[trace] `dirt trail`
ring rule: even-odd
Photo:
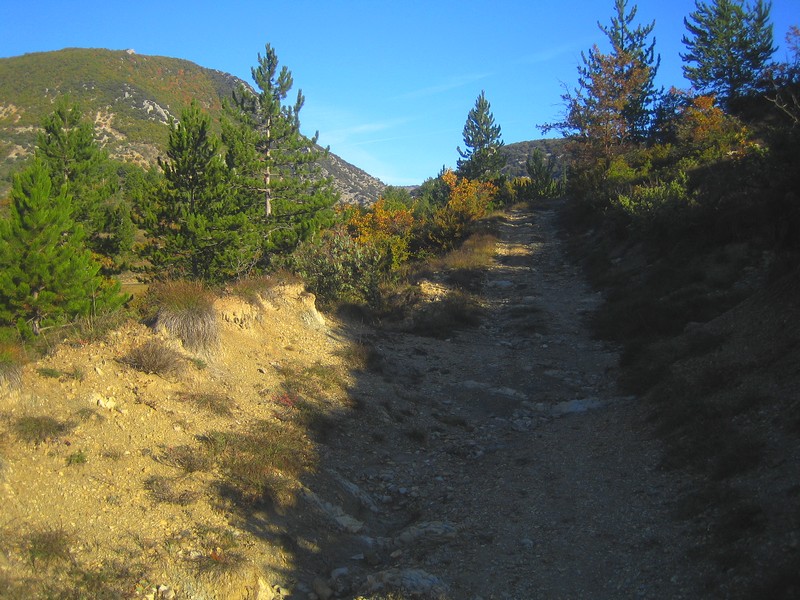
[[[370,340],[382,356],[381,368],[362,375],[353,393],[363,408],[329,441],[322,472],[328,483],[317,481],[313,489],[327,489],[329,518],[344,514],[357,520],[349,537],[340,532],[326,537],[309,521],[315,552],[306,554],[307,563],[340,598],[400,587],[405,598],[418,594],[457,599],[600,598],[698,598],[700,566],[686,554],[693,545],[685,525],[669,516],[676,485],[675,475],[658,470],[659,446],[647,432],[635,398],[620,397],[614,384],[618,356],[613,348],[592,338],[582,318],[601,302],[562,255],[553,207],[532,211],[514,210],[501,226],[496,265],[488,273],[483,287],[487,313],[480,327],[460,331],[447,341],[401,333],[382,333]],[[294,542],[296,549],[306,544],[301,535]]]

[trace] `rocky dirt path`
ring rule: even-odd
[[[308,530],[292,541],[299,562],[315,572],[317,581],[299,587],[321,597],[352,597],[401,589],[399,597],[426,596],[457,599],[608,598],[700,598],[702,575],[689,529],[670,515],[670,505],[680,484],[675,475],[658,470],[659,446],[649,435],[636,399],[619,396],[614,384],[618,356],[615,349],[591,337],[583,318],[602,302],[564,257],[557,234],[554,208],[513,211],[501,225],[496,264],[487,274],[483,293],[487,311],[480,327],[460,331],[447,341],[401,333],[363,334],[381,355],[380,367],[360,376],[353,394],[362,408],[328,441],[319,478],[310,484],[310,501],[334,527],[327,535],[316,518],[308,517]]]

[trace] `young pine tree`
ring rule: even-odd
[[[292,250],[300,242],[333,220],[332,207],[338,199],[329,179],[322,177],[318,162],[327,153],[316,145],[318,135],[308,138],[301,133],[299,116],[305,98],[299,90],[294,104],[284,103],[293,85],[292,73],[284,66],[280,68],[275,50],[268,44],[264,55],[259,54],[257,66],[251,69],[256,91],[242,85],[228,111],[229,117],[223,124],[223,142],[227,148],[226,161],[233,178],[230,186],[239,196],[239,202],[247,211],[252,221],[258,224],[267,252]]]
[[[771,3],[757,0],[754,6],[743,5],[741,0],[713,0],[710,4],[697,0],[696,9],[684,23],[688,33],[682,40],[688,51],[680,56],[684,60],[683,73],[700,94],[715,94],[723,107],[730,110],[738,99],[757,90],[763,73],[776,48],[773,44],[773,30],[769,18]]]
[[[471,180],[490,181],[499,177],[500,171],[505,164],[505,159],[500,153],[500,149],[503,145],[500,126],[495,123],[490,104],[485,96],[485,92],[481,91],[473,108],[469,111],[463,132],[465,149],[456,148],[461,158],[457,162],[458,175]]]
[[[28,168],[14,177],[9,218],[0,221],[0,323],[6,326],[15,324],[23,335],[38,335],[45,326],[62,324],[75,317],[84,316],[120,306],[125,299],[119,292],[119,283],[106,280],[98,274],[100,268],[84,245],[84,229],[72,219],[71,199],[63,189],[53,194],[51,178],[46,167],[39,159]]]
[[[83,226],[87,237],[87,246],[97,254],[103,257],[107,267],[123,260],[132,247],[134,234],[130,203],[122,197],[117,170],[106,152],[99,147],[94,138],[94,129],[91,123],[84,118],[77,104],[62,96],[57,101],[53,112],[45,118],[37,141],[36,156],[42,161],[51,177],[53,194],[57,194],[63,185],[72,198],[73,206],[73,218]]]

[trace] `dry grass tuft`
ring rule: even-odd
[[[232,531],[224,528],[201,525],[197,525],[194,530],[198,538],[202,540],[205,551],[196,558],[196,566],[200,572],[215,572],[219,573],[234,572],[244,565],[245,561],[244,555],[237,551],[239,544],[236,534]]]
[[[13,431],[19,440],[24,442],[38,444],[57,438],[70,430],[72,425],[49,416],[24,416],[17,419],[13,425]]]
[[[32,565],[35,567],[37,563],[43,563],[48,564],[65,561],[70,558],[70,548],[71,540],[69,535],[64,531],[63,527],[41,529],[34,531],[27,535],[26,544],[26,549]]]
[[[0,342],[0,388],[5,387],[12,389],[20,389],[22,381],[22,369],[24,362],[24,355],[23,348],[17,344],[6,342]]]
[[[166,346],[161,342],[157,340],[149,340],[140,346],[133,349],[125,356],[120,359],[120,361],[142,372],[161,375],[168,375],[180,369],[183,364],[183,357],[176,351]]]
[[[477,326],[485,312],[474,297],[464,292],[455,291],[438,301],[429,303],[413,315],[412,323],[408,330],[417,334],[437,338],[447,338],[456,330],[461,328]]]
[[[161,454],[157,457],[158,462],[170,466],[182,469],[186,474],[201,471],[209,471],[213,465],[212,458],[201,448],[192,447],[187,445],[180,445],[165,448]]]
[[[283,387],[290,394],[312,396],[318,396],[325,393],[344,389],[347,385],[343,375],[338,368],[318,362],[302,369],[294,365],[288,365],[283,367],[280,372],[283,377]]]
[[[213,431],[203,436],[201,440],[224,474],[226,488],[234,493],[239,500],[247,504],[258,504],[267,499],[278,501],[286,495],[292,481],[311,467],[314,457],[312,445],[302,432],[293,427],[268,421],[256,421],[244,432],[225,432]]]
[[[432,266],[440,270],[478,270],[488,268],[493,262],[498,240],[496,235],[488,233],[477,233],[468,238],[457,248],[434,262]]]
[[[196,501],[199,495],[195,492],[190,490],[181,490],[176,487],[174,480],[167,477],[154,475],[148,478],[145,482],[145,489],[150,492],[153,499],[157,502],[186,506]]]
[[[184,392],[178,397],[183,401],[187,402],[200,409],[220,416],[230,416],[235,403],[233,399],[229,396],[224,394],[211,392]]]
[[[157,307],[156,326],[163,327],[172,335],[180,339],[186,348],[192,351],[206,352],[216,348],[219,342],[219,332],[217,318],[213,305],[214,297],[201,283],[188,281],[173,281],[154,287],[151,291],[153,299]]]
[[[335,353],[342,358],[350,369],[354,370],[376,372],[380,371],[384,359],[380,352],[372,345],[359,342],[353,342]]]
[[[278,286],[285,285],[294,285],[303,283],[299,277],[292,273],[284,270],[280,270],[269,275],[250,277],[240,279],[230,286],[228,290],[231,294],[235,295],[252,304],[256,305],[260,304],[262,298],[268,298],[274,294],[273,290]]]

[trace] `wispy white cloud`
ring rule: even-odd
[[[352,124],[340,123],[334,128],[330,130],[326,130],[324,134],[327,139],[341,143],[354,143],[366,136],[377,133],[392,130],[407,124],[411,119],[409,118],[399,117],[378,121],[364,122],[360,123],[354,118]]]
[[[410,91],[400,95],[396,99],[404,100],[415,99],[437,95],[465,86],[490,77],[492,73],[475,73],[449,77],[434,85]]]
[[[515,62],[518,64],[530,65],[535,64],[540,64],[549,62],[565,54],[572,54],[580,50],[582,46],[575,43],[556,45],[558,46],[551,46],[541,50],[528,54],[523,55]]]

